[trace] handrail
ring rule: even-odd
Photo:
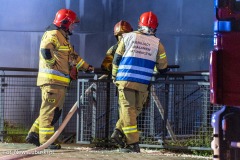
[[[167,76],[165,75],[172,76],[179,76],[183,75],[188,76],[209,76],[209,71],[204,70],[202,71],[193,71],[179,72],[174,72],[170,71],[166,73],[162,74],[156,73],[153,74],[156,76]]]
[[[9,67],[0,67],[0,70],[5,71],[19,71],[34,72],[38,72],[38,68],[23,68]],[[102,73],[106,73],[108,72],[104,71],[100,68],[95,68],[94,71],[94,73],[100,74]],[[180,68],[179,65],[168,65],[168,68]]]
[[[195,71],[177,72],[170,71],[166,73],[162,74],[161,74],[154,72],[153,74],[156,78],[170,76],[170,77],[179,76],[209,76],[209,71],[204,70],[202,71]],[[22,68],[6,67],[0,67],[0,71],[15,71],[32,72],[38,72],[38,69],[36,68]],[[87,75],[90,76],[94,74],[109,74],[109,72],[105,71],[104,71],[100,68],[95,68],[93,73],[84,73],[83,71],[83,74],[87,76]],[[168,68],[179,68],[179,65],[168,65]]]
[[[19,71],[32,72],[38,72],[38,69],[36,68],[20,68],[6,67],[0,67],[0,70],[5,71]]]

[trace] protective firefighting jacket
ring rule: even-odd
[[[103,61],[101,65],[101,67],[103,70],[111,72],[112,70],[112,63],[115,52],[118,46],[118,43],[114,45],[109,48]]]
[[[153,75],[154,65],[159,70],[167,68],[167,57],[164,48],[159,39],[152,35],[147,35],[137,31],[129,33],[123,34],[123,37],[119,44],[114,56],[112,74],[114,76],[116,76],[116,84],[119,89],[124,88],[129,88],[143,92],[146,91],[149,84]]]
[[[41,40],[40,48],[39,53],[39,69],[37,82],[37,86],[41,86],[47,84],[54,84],[64,86],[68,86],[70,82],[70,77],[69,75],[71,67],[75,66],[79,70],[87,70],[89,64],[86,63],[75,51],[73,47],[70,43],[68,39],[68,33],[59,28],[54,25],[51,25],[44,34]]]

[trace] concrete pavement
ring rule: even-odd
[[[33,155],[20,158],[20,159],[33,160],[57,160],[55,159],[64,160],[209,160],[213,159],[210,157],[206,157],[196,156],[185,154],[178,154],[167,151],[162,149],[160,150],[153,150],[145,149],[141,148],[141,153],[121,153],[116,150],[102,149],[104,148],[87,147],[82,145],[74,144],[62,144],[62,149],[58,150],[52,150],[46,149],[42,151],[37,152]],[[35,147],[34,146],[30,144],[19,143],[0,143],[0,159],[4,156],[8,156],[15,154],[21,154],[21,152],[27,150],[32,149]]]

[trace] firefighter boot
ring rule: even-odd
[[[55,150],[60,149],[61,149],[61,146],[62,145],[53,143],[46,148],[49,149]]]
[[[120,148],[119,151],[120,152],[128,153],[133,152],[140,153],[140,149],[138,141],[137,143],[127,145],[125,148]]]
[[[111,136],[111,139],[121,147],[123,148],[125,145],[125,143],[123,141],[124,135],[119,129],[115,129]]]
[[[39,137],[39,135],[35,132],[31,132],[27,135],[26,140],[26,142],[29,143],[33,144],[37,146],[40,146]]]

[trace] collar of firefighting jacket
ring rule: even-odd
[[[68,32],[65,31],[59,27],[55,26],[57,25],[52,24],[50,25],[46,28],[46,31],[57,30],[67,39],[68,39]]]
[[[148,35],[150,34],[146,34],[142,32],[138,31],[133,31],[138,34]],[[156,35],[154,33],[152,36],[156,37]]]
[[[61,34],[67,39],[69,38],[68,35],[69,35],[68,32],[64,31],[64,30],[60,28],[58,29]]]
[[[57,30],[60,28],[58,27],[53,24],[52,24],[50,25],[46,28],[46,31]]]

